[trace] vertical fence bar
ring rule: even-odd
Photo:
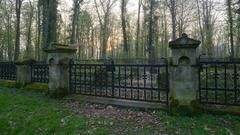
[[[79,74],[77,72],[77,68],[73,61],[72,61],[70,65],[71,69],[71,76],[72,74],[71,78],[73,79],[71,83],[71,84],[75,86],[71,87],[75,89],[73,90],[72,90],[75,95],[77,92],[77,87],[78,89],[77,85],[78,86],[77,82],[78,84],[77,79],[79,78]]]
[[[153,79],[153,67],[151,65],[150,70],[150,83],[151,87],[150,85],[151,89],[151,100],[153,100],[153,81],[152,83]]]
[[[140,98],[139,93],[140,95],[140,90],[139,92],[140,86],[140,78],[139,71],[140,73],[139,68],[141,67],[137,66],[137,97],[138,101]]]
[[[34,68],[32,64],[31,65],[31,82],[34,82],[34,78],[33,74]]]
[[[144,77],[143,75],[144,83],[144,88],[147,88],[146,87],[146,77],[147,79],[146,74],[146,68],[144,64]],[[146,90],[144,89],[144,98],[145,102],[147,97],[146,96]]]
[[[160,82],[161,84],[160,79],[161,78],[160,71],[160,67],[157,68],[158,72],[157,70],[157,77],[158,75],[157,80],[158,94],[158,101],[161,101],[161,92],[160,91],[161,87]]]
[[[97,77],[97,66],[94,66],[94,71],[95,69],[94,74],[94,79],[95,77],[94,82],[95,80],[94,86],[95,90],[94,91],[94,95],[97,95],[97,80],[98,82]]]
[[[217,104],[218,100],[218,77],[217,64],[214,65],[214,70],[215,74],[214,72],[215,86],[215,101]]]
[[[104,73],[105,73],[105,89],[106,87],[105,94],[106,98],[108,95],[108,71],[109,65],[106,65]]]
[[[82,66],[80,65],[75,66],[80,70],[78,70],[79,72],[79,78],[80,90],[80,94],[82,94],[82,88],[83,90],[82,84],[83,86],[82,79]]]
[[[140,78],[139,71],[140,67],[138,65],[137,68],[137,97],[139,101],[140,97],[139,95],[141,93],[139,92],[140,86]]]
[[[111,72],[112,82],[111,80],[112,84],[112,92],[111,97],[115,97],[115,75],[114,70],[115,72],[115,67],[112,63],[112,68]]]
[[[201,90],[202,92],[201,79],[201,73],[203,69],[203,66],[200,61],[200,57],[199,59],[199,70],[198,74],[199,86],[199,100],[201,103],[202,99],[202,95]]]
[[[224,64],[224,90],[225,102],[227,105],[227,98],[228,100],[227,95],[227,66],[228,65]]]
[[[89,75],[90,81],[90,85],[89,83],[90,87],[90,95],[92,95],[92,66],[89,66],[89,73],[90,77]]]
[[[131,65],[130,73],[131,71],[130,75],[131,83],[130,81],[131,89],[131,99],[133,99],[133,67]]]
[[[118,81],[119,88],[118,91],[119,89],[118,95],[119,93],[119,97],[121,97],[121,67],[119,65],[118,76],[119,80]]]
[[[88,66],[84,65],[84,91],[83,91],[85,95],[87,92],[87,67]]]
[[[102,76],[103,72],[102,74],[103,70],[102,72],[102,66],[100,64],[99,68],[100,66],[100,73],[99,71],[100,77],[100,95],[103,96],[102,90],[103,86],[102,87],[103,79],[103,74]]]
[[[205,99],[208,103],[208,89],[209,91],[208,84],[208,64],[205,71],[206,73],[206,79],[205,83],[207,83],[205,85],[206,89],[205,87],[206,93],[206,94],[205,97],[206,95]]]
[[[165,83],[166,87],[167,91],[166,89],[166,96],[167,94],[166,99],[167,105],[169,102],[169,97],[168,99],[169,93],[169,75],[168,77],[169,73],[169,69],[167,68],[169,68],[167,59],[165,60],[166,68],[166,85]]]
[[[69,86],[70,94],[73,94],[73,90],[72,77],[72,60],[70,60],[69,63]],[[76,88],[75,87],[75,89],[76,89]]]
[[[127,68],[128,67],[124,66],[124,74],[125,82],[124,87],[125,85],[125,98],[127,98]]]
[[[238,81],[237,67],[235,63],[234,66],[234,103],[237,104],[237,79]]]

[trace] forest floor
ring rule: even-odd
[[[27,92],[18,89],[0,88],[0,131],[1,135],[33,135],[37,134],[42,135],[47,135],[51,134],[60,135],[106,135],[110,134],[115,135],[166,135],[178,134],[186,135],[190,134],[197,135],[213,134],[220,135],[240,135],[240,116],[228,115],[220,115],[204,114],[192,117],[188,117],[172,116],[165,112],[157,110],[156,111],[152,110],[149,111],[131,108],[123,108],[106,105],[92,104],[85,102],[79,102],[71,100],[71,98],[67,98],[59,100],[52,99],[41,93]]]

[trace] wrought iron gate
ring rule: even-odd
[[[162,103],[168,103],[169,80],[168,79],[168,65],[166,59],[163,64],[155,65],[148,65],[118,64],[76,64],[72,61],[70,64],[70,90],[72,94],[78,94],[83,95],[105,97],[123,99],[141,101],[155,102]]]

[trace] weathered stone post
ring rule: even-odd
[[[14,64],[16,64],[17,72],[16,79],[17,85],[22,86],[24,86],[30,83],[31,83],[31,64],[35,63],[37,61],[31,60],[21,60],[19,61],[18,61]]]
[[[181,38],[177,39],[176,40],[169,43],[170,47],[172,51],[172,59],[170,65],[170,94],[170,107],[172,108],[179,109],[185,111],[185,109],[190,110],[197,99],[198,83],[198,75],[197,58],[197,54],[196,49],[197,49],[201,42],[187,37],[189,36],[185,34],[183,34]]]
[[[69,63],[71,59],[73,59],[76,49],[70,47],[70,46],[58,44],[52,44],[50,48],[49,48],[44,51],[48,54],[47,61],[48,65],[49,63],[49,81],[48,85],[49,89],[49,94],[53,97],[62,97],[68,94],[69,92]]]

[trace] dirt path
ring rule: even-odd
[[[155,116],[155,112],[153,111],[135,111],[132,109],[120,108],[118,107],[95,104],[82,104],[78,102],[74,101],[75,102],[69,102],[68,105],[70,108],[73,114],[82,114],[88,118],[90,119],[94,119],[101,118],[106,120],[105,122],[109,124],[102,123],[102,125],[107,125],[112,127],[113,129],[113,134],[120,134],[137,133],[142,130],[148,132],[150,134],[159,135],[164,133],[161,130],[163,126],[163,125],[159,119]],[[97,125],[92,124],[93,128]]]

